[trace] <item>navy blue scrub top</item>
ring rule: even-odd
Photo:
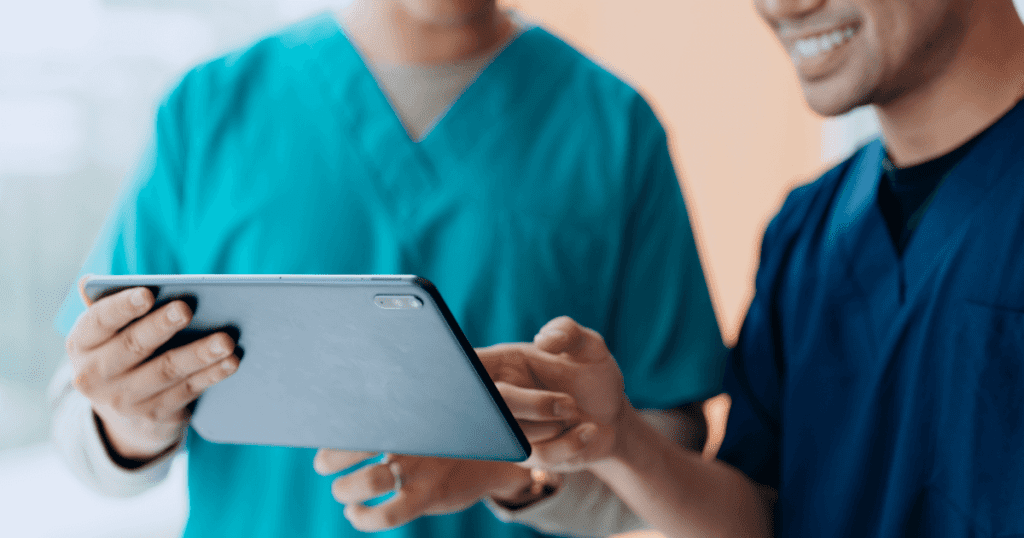
[[[813,183],[793,191],[764,234],[755,295],[727,368],[725,387],[735,400],[721,457],[757,481],[780,490],[775,519],[777,536],[826,537],[902,537],[1024,536],[1024,105],[1018,105],[987,130],[942,183],[901,258],[897,255],[876,201],[885,149],[876,140]]]

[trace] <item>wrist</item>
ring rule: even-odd
[[[615,441],[608,459],[624,461],[629,461],[636,451],[638,438],[643,435],[646,422],[639,411],[631,405],[630,401],[626,400],[613,425],[615,434]]]
[[[500,488],[491,491],[491,500],[501,507],[510,510],[519,510],[551,496],[559,489],[564,478],[561,474],[538,469],[526,469],[516,466],[518,470],[514,479],[507,482]]]
[[[627,401],[614,422],[615,440],[609,456],[593,463],[589,468],[599,476],[615,468],[623,466],[631,466],[644,460],[644,453],[650,451],[652,441],[648,439],[649,426],[638,411]]]
[[[513,464],[507,463],[503,463],[504,468],[501,473],[496,473],[499,478],[498,484],[488,492],[489,496],[496,501],[501,501],[511,499],[515,497],[524,490],[528,488],[532,482],[530,470],[526,468]]]
[[[101,441],[111,459],[119,466],[128,469],[136,469],[144,466],[163,456],[175,448],[180,440],[181,434],[169,439],[155,439],[142,446],[126,442],[125,437],[117,434],[117,422],[104,417],[94,410],[92,414],[95,425]]]

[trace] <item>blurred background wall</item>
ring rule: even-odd
[[[147,139],[156,103],[190,65],[240,46],[273,29],[321,10],[345,4],[345,0],[37,0],[5,3],[0,14],[0,485],[0,536],[67,536],[67,532],[19,529],[16,522],[43,516],[15,514],[16,506],[39,507],[41,515],[59,503],[76,504],[80,519],[102,521],[111,514],[150,518],[133,527],[115,528],[103,523],[92,534],[79,524],[75,536],[174,536],[183,517],[183,463],[168,488],[136,503],[101,502],[68,482],[45,442],[48,418],[42,393],[62,353],[62,340],[51,323],[124,177],[129,173]],[[540,22],[637,87],[649,99],[667,127],[724,335],[732,343],[752,293],[752,280],[761,233],[787,191],[845,155],[877,128],[869,110],[824,123],[805,108],[785,54],[755,15],[749,0],[690,1],[664,0],[502,0],[531,19]],[[178,504],[150,514],[140,507],[165,503],[168,498]],[[65,498],[51,495],[57,486],[67,488]]]

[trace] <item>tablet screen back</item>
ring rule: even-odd
[[[208,390],[198,401],[191,424],[201,436],[213,442],[354,450],[464,458],[521,461],[529,455],[528,444],[436,290],[427,281],[409,276],[278,276],[170,275],[162,276],[92,277],[86,284],[86,294],[95,299],[110,290],[137,285],[156,287],[158,304],[186,296],[197,306],[188,330],[197,336],[227,327],[234,329],[243,355],[238,372]]]

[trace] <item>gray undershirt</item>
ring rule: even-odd
[[[430,65],[414,64],[401,64],[389,62],[368,62],[368,67],[412,140],[420,141],[429,133],[462,94],[505,47],[528,28],[516,15],[512,16],[517,29],[508,40],[483,55],[454,63]]]

